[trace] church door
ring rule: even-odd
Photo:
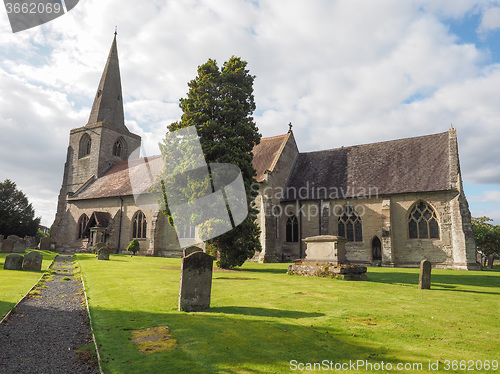
[[[381,261],[382,259],[381,242],[379,238],[378,237],[374,237],[372,241],[372,261],[375,262]]]

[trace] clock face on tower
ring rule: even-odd
[[[12,30],[14,33],[41,25],[61,16],[68,12],[78,4],[79,0],[4,0],[5,6],[11,26]]]

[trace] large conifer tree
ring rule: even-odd
[[[15,183],[8,179],[3,182],[0,182],[0,235],[2,234],[6,236],[11,235],[16,235],[21,237],[28,236],[35,236],[37,232],[40,221],[40,218],[35,218],[35,212],[32,205],[28,200],[26,196],[22,191],[18,190]]]
[[[218,266],[225,268],[229,268],[242,265],[244,261],[253,256],[256,250],[260,250],[259,235],[260,231],[255,221],[257,212],[251,205],[257,194],[251,187],[255,180],[256,172],[252,164],[252,148],[260,142],[261,137],[252,116],[255,106],[253,91],[254,76],[250,75],[246,67],[247,63],[234,55],[220,70],[215,60],[210,59],[204,64],[198,67],[198,76],[188,83],[189,91],[186,98],[180,99],[180,106],[183,112],[181,120],[170,125],[168,130],[173,131],[190,126],[196,127],[205,158],[207,163],[230,163],[238,166],[242,172],[247,198],[249,214],[243,222],[232,230],[222,235],[210,240],[207,244],[218,251],[219,257]]]

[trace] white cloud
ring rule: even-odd
[[[46,225],[50,225],[55,210],[70,129],[85,125],[113,35],[114,27],[118,24],[118,44],[127,127],[142,136],[146,150],[154,149],[170,123],[181,118],[177,100],[187,94],[189,81],[195,77],[197,66],[214,57],[220,65],[234,54],[247,61],[251,73],[255,75],[256,122],[264,136],[285,133],[291,121],[301,151],[315,150],[446,131],[452,122],[458,131],[463,177],[468,183],[490,183],[500,190],[499,141],[500,107],[497,93],[500,82],[500,66],[489,64],[487,53],[472,44],[460,44],[444,22],[447,18],[460,19],[473,12],[483,14],[481,26],[486,30],[497,29],[495,14],[499,1],[460,0],[443,2],[431,0],[412,1],[388,0],[359,2],[350,0],[333,1],[327,0],[264,0],[259,2],[228,0],[149,1],[142,4],[129,0],[88,0],[80,3],[68,14],[42,26],[14,34],[0,22],[0,129],[0,180],[11,178],[32,198]]]
[[[478,33],[483,35],[491,31],[494,31],[500,28],[500,7],[493,7],[486,10],[482,15],[481,23],[478,28]]]
[[[481,195],[479,196],[470,196],[469,199],[472,202],[487,202],[496,204],[500,204],[500,191],[496,190],[492,191],[483,191]]]

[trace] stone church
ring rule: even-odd
[[[257,173],[257,183],[251,187],[260,192],[254,203],[259,210],[258,221],[261,231],[262,252],[254,257],[262,262],[290,261],[305,257],[304,238],[319,235],[335,235],[347,238],[346,255],[350,263],[405,267],[415,267],[424,258],[430,260],[435,268],[478,269],[470,214],[461,179],[456,130],[419,137],[305,153],[299,152],[291,127],[286,134],[262,139],[253,149],[253,163]],[[129,131],[125,125],[117,46],[115,35],[87,124],[71,131],[56,217],[51,231],[58,249],[85,250],[102,241],[117,251],[124,251],[132,239],[139,239],[141,247],[140,254],[179,257],[182,252],[178,239],[195,237],[197,229],[189,226],[179,229],[179,235],[168,223],[165,216],[153,207],[142,209],[136,205],[131,180],[145,181],[141,187],[146,192],[149,186],[144,170],[162,170],[162,156],[139,158],[141,137]]]

